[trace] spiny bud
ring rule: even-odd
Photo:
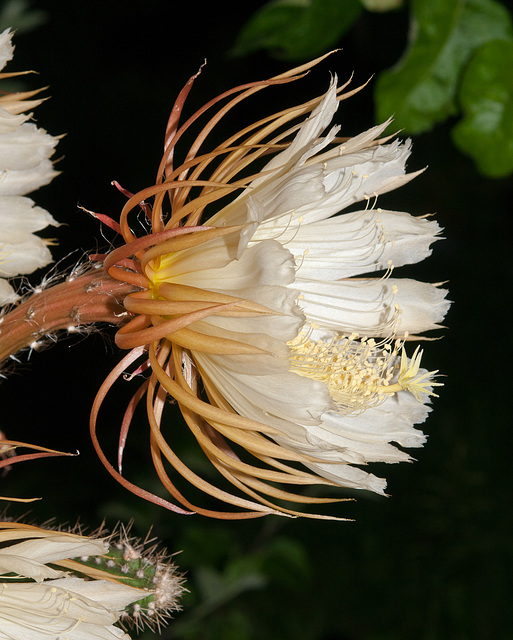
[[[151,628],[160,629],[161,624],[171,617],[172,613],[180,608],[178,600],[183,590],[183,580],[166,550],[159,550],[154,538],[147,537],[143,540],[130,536],[130,526],[119,525],[106,540],[108,546],[102,555],[84,556],[73,559],[78,563],[83,564],[86,576],[89,570],[103,571],[118,582],[147,591],[148,595],[127,606],[122,616],[122,622],[139,629],[146,624]]]

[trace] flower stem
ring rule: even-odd
[[[134,289],[133,285],[114,280],[101,267],[91,269],[79,276],[70,276],[65,281],[36,292],[26,298],[11,311],[0,318],[0,363],[23,348],[28,347],[36,348],[44,342],[45,336],[52,336],[59,331],[77,332],[81,327],[100,322],[119,324],[126,321],[131,315],[122,306],[123,298]]]

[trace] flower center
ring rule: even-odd
[[[146,275],[148,276],[150,284],[150,289],[153,293],[153,297],[158,298],[159,285],[164,282],[172,280],[174,273],[173,274],[174,255],[173,253],[169,253],[160,256],[152,261],[146,267]]]

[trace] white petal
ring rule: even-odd
[[[411,460],[410,456],[396,447],[388,443],[371,443],[348,438],[323,428],[323,423],[319,426],[310,426],[307,431],[307,440],[314,446],[313,451],[318,450],[320,458],[330,461],[339,461],[354,464],[366,464],[370,462],[377,462],[394,463]],[[362,414],[353,418],[360,417],[364,419]]]
[[[20,298],[15,292],[11,285],[4,279],[0,278],[0,307],[6,304],[10,304],[15,302]]]
[[[414,178],[417,174],[405,174],[405,164],[410,152],[410,144],[395,141],[390,144],[381,145],[363,150],[357,154],[339,156],[336,149],[330,153],[334,157],[322,162],[314,157],[304,166],[294,168],[284,175],[271,180],[250,195],[253,202],[265,212],[265,221],[261,224],[253,237],[253,241],[276,236],[277,228],[292,223],[291,215],[296,224],[308,224],[328,218],[351,205],[362,201],[369,202],[378,195],[400,186]]]
[[[304,322],[304,316],[296,302],[298,294],[295,290],[281,286],[263,285],[244,289],[229,289],[229,294],[242,299],[252,301],[262,305],[268,309],[275,311],[276,315],[261,315],[254,317],[239,317],[233,318],[217,316],[212,316],[205,321],[217,328],[242,334],[244,333],[260,335],[262,339],[257,341],[249,341],[254,345],[267,350],[276,348],[266,344],[262,340],[264,336],[278,340],[283,344],[295,338]]]
[[[47,211],[35,205],[33,201],[29,197],[15,196],[5,196],[0,198],[0,242],[12,244],[22,242],[32,233],[43,229],[49,225],[58,225],[53,218]]]
[[[424,421],[430,411],[429,407],[420,403],[408,393],[401,392],[393,396],[389,397],[385,402],[375,407],[368,408],[365,412],[358,415],[341,415],[334,412],[329,412],[324,415],[322,423],[324,429],[356,441],[371,443],[382,443],[395,442],[404,447],[422,447],[426,440],[425,435],[420,431],[415,429],[413,425]]]
[[[0,71],[4,68],[5,64],[13,58],[13,52],[14,48],[11,41],[12,39],[12,33],[8,27],[0,35]]]
[[[451,303],[446,298],[448,291],[431,284],[408,279],[397,279],[393,278],[392,285],[397,285],[396,301],[401,310],[399,330],[401,334],[407,333],[415,335],[438,328],[446,315]]]
[[[283,421],[292,423],[290,429],[296,429],[295,423],[306,424],[317,424],[322,413],[332,405],[327,388],[324,384],[302,377],[290,372],[265,375],[254,375],[230,370],[223,367],[206,354],[195,353],[195,358],[203,374],[209,378],[237,412],[250,418],[279,428]]]
[[[319,475],[334,482],[340,486],[354,489],[371,491],[384,496],[387,484],[385,479],[378,477],[359,468],[346,464],[313,464],[307,463],[306,466]]]
[[[338,149],[338,155],[346,155],[346,156],[357,153],[371,146],[375,146],[375,141],[380,138],[392,121],[390,117],[388,120],[380,124],[376,125],[361,133],[348,139],[341,144]],[[324,160],[325,159],[322,155],[320,159]],[[326,158],[327,160],[329,157],[329,153],[328,153]]]
[[[17,244],[4,244],[0,243],[0,277],[12,277],[17,275],[30,273],[37,269],[49,264],[52,260],[51,254],[45,242],[41,238],[32,235],[24,242]]]
[[[150,595],[149,591],[114,582],[103,580],[84,580],[74,577],[53,580],[45,583],[80,595],[98,603],[109,610],[116,611],[122,611],[129,605]]]
[[[346,333],[356,333],[360,335],[383,336],[390,335],[396,313],[396,303],[400,309],[400,333],[408,332],[413,334],[437,328],[447,312],[450,303],[445,300],[446,291],[428,283],[422,283],[414,280],[389,278],[380,280],[367,279],[363,280],[352,279],[335,282],[324,282],[299,278],[295,286],[300,289],[302,296],[299,303],[309,322],[314,322],[325,328]]]
[[[39,538],[32,539],[17,543],[5,549],[0,549],[0,559],[5,551],[8,554],[15,553],[28,559],[32,559],[47,563],[55,562],[59,560],[91,555],[102,555],[106,549],[105,543],[101,540],[88,538],[81,538],[70,534],[55,532],[54,534]]]
[[[283,151],[275,156],[263,169],[264,175],[255,179],[251,184],[249,188],[245,190],[229,205],[210,218],[206,224],[212,224],[221,226],[242,224],[250,220],[261,220],[262,209],[254,208],[252,212],[248,212],[247,201],[261,192],[267,195],[269,188],[272,192],[275,183],[280,180],[280,176],[284,175],[284,184],[291,176],[291,165],[301,165],[310,155],[330,141],[334,132],[325,139],[319,139],[320,135],[330,123],[338,107],[338,101],[336,95],[336,78],[331,84],[328,91],[320,103],[303,123],[291,144]],[[266,201],[270,198],[258,195],[258,202]],[[264,216],[269,217],[272,212],[266,211]],[[259,210],[259,214],[255,217],[254,212]]]
[[[23,113],[17,114],[12,114],[0,105],[0,134],[8,133],[16,130],[20,126],[28,120],[31,116]]]
[[[270,170],[280,170],[284,167],[290,164],[300,164],[302,160],[310,154],[312,149],[318,144],[320,135],[329,125],[338,108],[338,102],[336,92],[336,77],[334,77],[327,92],[319,104],[301,125],[298,132],[290,145],[283,151],[275,155],[270,162],[269,161],[262,171],[266,172]],[[252,184],[252,188],[270,179],[266,176],[259,179],[255,180]]]
[[[105,545],[101,540],[83,539],[64,533],[57,533],[41,538],[36,538],[17,543],[4,548],[0,549],[0,573],[14,572],[18,574],[38,581],[48,578],[56,578],[65,574],[61,571],[52,569],[44,564],[84,555],[99,555],[105,551]]]
[[[311,224],[290,225],[288,229],[284,228],[280,238],[295,257],[298,265],[297,276],[305,279],[335,280],[386,269],[392,265],[398,267],[407,264],[419,262],[431,254],[430,245],[435,239],[440,230],[436,222],[421,218],[416,218],[406,213],[387,211],[377,210],[362,211],[345,214]]]
[[[22,170],[0,170],[0,196],[7,195],[24,195],[33,191],[50,182],[59,173],[53,169],[53,163],[49,160],[44,159],[38,165]]]
[[[2,554],[0,557],[0,574],[15,573],[21,576],[32,578],[37,581],[41,581],[48,578],[57,578],[66,574],[62,571],[55,570],[41,562],[11,553],[9,554]]]
[[[8,170],[22,170],[37,166],[41,160],[50,157],[57,142],[57,140],[32,123],[24,123],[13,131],[8,133],[4,133],[0,138],[0,166],[4,167]]]
[[[200,262],[195,264],[193,260],[187,261],[188,267],[187,273],[184,268],[181,275],[173,276],[173,281],[215,291],[223,291],[229,293],[236,290],[264,285],[286,285],[294,282],[295,274],[295,265],[291,254],[276,241],[269,240],[249,248],[244,252],[239,260],[232,259],[224,264],[215,256],[216,252],[212,251],[213,264]],[[215,267],[219,262],[219,268]]]
[[[89,599],[50,584],[24,583],[3,583],[0,587],[0,638],[20,640],[44,640],[62,638],[69,640],[85,640],[89,639],[110,640],[117,638],[129,638],[122,631],[112,626],[118,620],[118,614],[111,611]]]

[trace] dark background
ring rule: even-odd
[[[425,345],[425,366],[440,370],[447,378],[424,430],[431,436],[424,449],[415,451],[416,464],[374,468],[389,479],[389,499],[360,495],[357,502],[335,506],[335,513],[356,520],[346,523],[270,518],[247,522],[227,523],[174,515],[132,498],[110,478],[93,453],[87,430],[89,408],[100,382],[119,358],[108,328],[85,339],[67,339],[22,363],[0,386],[1,428],[12,438],[81,453],[78,458],[57,458],[15,466],[2,480],[2,494],[45,497],[30,507],[12,504],[7,513],[12,517],[27,513],[39,523],[53,516],[57,521],[97,526],[105,518],[108,525],[134,517],[134,532],[143,535],[149,524],[171,551],[183,550],[176,560],[188,576],[190,593],[184,600],[184,611],[162,636],[197,639],[250,640],[254,638],[324,640],[495,640],[513,638],[509,586],[512,556],[510,492],[511,403],[511,179],[493,180],[480,177],[472,163],[451,145],[449,123],[415,139],[409,170],[430,167],[415,182],[380,200],[380,204],[419,215],[435,211],[446,235],[427,262],[398,272],[434,282],[448,281],[453,305],[441,340]],[[225,56],[240,28],[260,3],[221,3],[156,1],[104,2],[33,2],[33,6],[46,11],[46,22],[35,30],[15,37],[16,55],[8,70],[34,68],[40,76],[27,79],[31,87],[49,85],[50,99],[37,108],[36,121],[54,135],[65,134],[58,147],[60,177],[32,197],[63,225],[51,232],[60,242],[53,255],[68,266],[88,250],[107,246],[96,221],[78,209],[78,205],[116,217],[125,200],[109,183],[115,179],[132,192],[152,184],[161,155],[163,134],[170,108],[181,86],[208,59],[186,105],[189,113],[220,92],[241,83],[271,76],[292,66],[261,53],[237,60]],[[353,70],[357,84],[395,63],[406,45],[407,12],[383,15],[365,14],[339,45],[344,49],[316,68],[304,82],[264,91],[231,118],[228,133],[256,119],[326,90],[331,71],[346,79]],[[344,135],[352,135],[374,124],[371,86],[344,104],[338,117]],[[146,456],[147,428],[141,416],[127,470],[131,479],[157,491]],[[131,395],[121,384],[101,421],[103,442],[113,447],[124,401]],[[180,417],[174,416],[177,443],[184,437]]]

